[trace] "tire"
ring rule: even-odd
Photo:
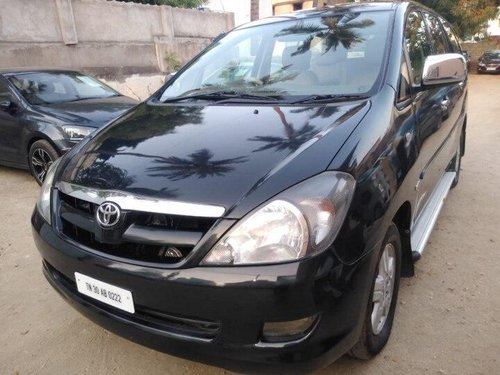
[[[456,153],[449,166],[447,169],[448,171],[452,171],[456,173],[455,177],[450,188],[451,189],[455,188],[458,185],[460,176],[461,162],[463,152],[464,140],[464,133],[462,132],[459,143]]]
[[[29,151],[28,160],[30,170],[32,175],[35,179],[40,186],[42,184],[48,170],[52,163],[59,158],[59,155],[52,145],[48,141],[44,140],[38,140],[32,144]]]
[[[361,334],[358,341],[351,349],[348,353],[351,356],[360,359],[370,359],[381,351],[389,340],[394,318],[397,302],[401,269],[401,253],[402,249],[399,231],[394,223],[391,223],[386,234],[378,259],[377,265],[372,283],[371,291],[365,318]],[[392,260],[393,267],[391,274],[393,275],[392,288],[392,293],[389,293],[391,288],[387,283],[387,278],[381,277],[384,272],[384,264]],[[382,310],[384,315],[378,320],[376,313]],[[375,296],[376,292],[380,296],[380,300]],[[388,292],[390,295],[390,300],[386,300],[389,296]],[[390,255],[389,259],[385,255]],[[377,303],[375,300],[382,301]]]

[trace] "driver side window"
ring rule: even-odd
[[[419,85],[422,80],[422,73],[426,57],[432,54],[431,44],[428,37],[424,20],[419,12],[413,10],[408,16],[405,29],[405,44],[408,54],[413,81],[414,84]]]

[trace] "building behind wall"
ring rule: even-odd
[[[205,7],[213,11],[219,11],[230,12],[234,14],[235,27],[236,26],[249,22],[253,19],[259,19],[271,16],[272,14],[272,4],[271,0],[258,0],[258,14],[252,18],[251,9],[251,0],[209,0],[205,5]]]
[[[348,2],[348,0],[273,0],[273,14],[275,15],[287,13],[304,9],[309,9],[317,7],[321,7],[327,5],[331,5],[343,3]]]

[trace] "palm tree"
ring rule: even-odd
[[[149,167],[148,171],[153,172],[149,175],[153,177],[160,176],[166,177],[173,181],[176,181],[194,176],[202,178],[217,176],[221,176],[235,169],[233,165],[246,162],[247,158],[242,156],[228,159],[213,160],[214,154],[207,149],[201,149],[191,154],[186,158],[180,158],[175,156],[164,158],[156,158],[153,162],[159,166]]]
[[[284,127],[285,135],[284,137],[274,136],[258,136],[248,139],[251,141],[263,142],[266,144],[252,152],[257,152],[272,149],[279,151],[283,151],[287,150],[294,151],[298,149],[302,144],[313,137],[317,131],[315,127],[309,124],[309,122],[303,125],[300,129],[296,130],[287,120],[285,115],[280,107],[274,107],[273,109],[278,115]]]
[[[324,40],[325,49],[323,53],[327,53],[331,49],[336,50],[340,44],[346,49],[350,49],[354,45],[365,41],[355,30],[373,26],[375,21],[369,19],[365,19],[361,21],[352,21],[360,15],[357,13],[347,13],[342,15],[328,16],[321,18],[321,25],[308,24],[304,22],[300,22],[279,32],[276,37],[284,36],[292,34],[310,34],[307,38],[297,49],[292,55],[296,55],[304,53],[310,50],[312,41],[318,38]]]

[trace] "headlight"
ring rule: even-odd
[[[53,181],[56,169],[61,159],[58,159],[51,165],[47,173],[44,181],[41,188],[38,200],[36,205],[38,211],[43,218],[51,225],[51,194]]]
[[[355,180],[351,175],[340,172],[325,172],[301,183],[281,193],[269,202],[256,209],[238,223],[217,243],[202,261],[202,265],[236,265],[266,263],[278,263],[296,260],[308,255],[322,251],[329,247],[337,235],[343,223],[352,199],[355,187]]]
[[[478,62],[480,63],[478,65],[482,67],[486,66],[486,64],[482,62]]]
[[[76,126],[63,126],[64,131],[68,136],[72,142],[77,142],[81,140],[86,136],[92,133],[95,129],[90,127]]]

